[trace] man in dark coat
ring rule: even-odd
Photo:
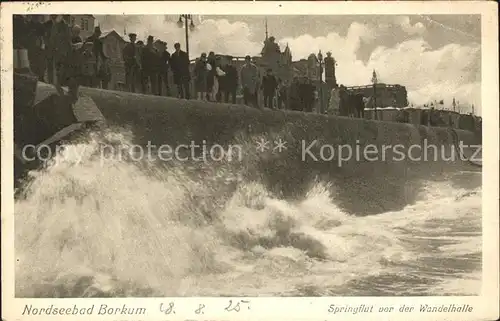
[[[240,71],[240,78],[241,84],[243,91],[244,105],[251,105],[256,108],[259,108],[258,97],[257,92],[259,87],[260,79],[258,67],[253,63],[251,62],[251,58],[248,54],[245,58],[245,62]]]
[[[348,116],[349,114],[349,92],[348,92],[346,87],[342,85],[340,85],[339,97],[340,99],[339,108],[339,112],[340,116]]]
[[[236,68],[232,64],[233,56],[224,56],[224,63],[222,69],[226,75],[219,78],[219,90],[224,97],[224,102],[229,104],[229,96],[231,96],[231,103],[236,104],[236,94],[238,86],[238,72]]]
[[[303,111],[308,112],[312,112],[314,103],[315,95],[314,96],[315,89],[314,85],[311,83],[310,79],[306,78],[305,77],[302,83],[301,83],[299,87],[300,97],[301,102],[303,106]]]
[[[44,24],[40,21],[41,15],[27,15],[25,24],[26,30],[24,36],[26,40],[26,49],[28,49],[28,57],[31,71],[38,77],[39,81],[43,81],[45,72],[46,65],[45,61],[44,34]]]
[[[95,78],[93,81],[93,86],[97,86],[101,81],[103,77],[103,73],[104,61],[109,58],[105,54],[103,50],[103,44],[100,38],[102,34],[99,26],[94,28],[94,32],[91,36],[87,38],[86,42],[93,42],[93,53],[96,60],[95,71]]]
[[[144,42],[139,40],[136,44],[137,52],[137,62],[139,66],[138,71],[136,75],[136,81],[138,85],[140,88],[140,92],[144,94],[148,93],[147,92],[147,79],[144,75],[143,68],[143,54],[145,47]]]
[[[13,15],[13,45],[15,49],[27,49],[27,40],[28,22],[26,18],[22,15]]]
[[[158,91],[161,97],[163,90],[164,85],[165,87],[167,96],[170,96],[170,88],[168,80],[168,71],[170,64],[170,60],[171,56],[167,49],[167,43],[162,41],[160,45],[161,50],[159,51],[160,57],[159,65],[160,65],[159,69],[158,86]]]
[[[267,71],[266,75],[263,77],[261,86],[263,91],[264,102],[264,106],[272,109],[274,108],[273,103],[273,102],[278,84],[276,77],[275,77],[271,68],[270,67]]]
[[[160,62],[160,54],[154,46],[154,36],[148,36],[146,46],[143,50],[142,57],[143,78],[144,76],[146,83],[150,85],[150,90],[151,94],[155,95],[159,95],[158,86],[158,82]]]
[[[56,80],[55,84],[58,91],[61,95],[63,92],[61,86],[66,85],[67,77],[64,76],[67,70],[65,70],[68,64],[68,59],[72,50],[71,45],[71,35],[69,27],[61,15],[58,15],[53,22],[48,45],[49,49],[49,54],[53,60],[56,74]]]
[[[364,113],[365,103],[363,99],[363,95],[361,94],[352,94],[350,97],[350,103],[352,111],[354,115],[354,117],[359,118],[364,118]]]
[[[298,77],[294,77],[290,86],[289,95],[288,94],[290,109],[296,111],[301,111],[303,110],[303,106],[300,93],[300,85],[301,87],[300,81]]]
[[[189,67],[190,63],[189,58],[186,52],[182,51],[179,43],[174,43],[175,52],[171,56],[170,63],[171,61],[171,68],[173,73],[174,83],[177,85],[179,97],[182,98],[190,99],[190,90],[189,86],[190,78],[190,72]]]
[[[289,93],[289,87],[287,82],[282,80],[283,79],[278,79],[278,100],[277,105],[278,103],[278,109],[289,109],[289,103],[288,99]]]
[[[77,48],[72,46],[71,39],[71,32],[67,23],[62,15],[58,15],[52,20],[51,29],[48,36],[47,44],[48,52],[53,62],[53,67],[56,75],[55,84],[57,91],[60,95],[64,95],[64,91],[62,90],[62,86],[68,86],[68,95],[73,103],[78,100],[78,91],[81,80],[81,55],[82,50],[81,46]]]
[[[58,15],[50,15],[50,19],[44,23],[44,38],[46,58],[46,63],[45,63],[47,71],[47,79],[50,84],[54,84],[55,65],[54,63],[53,50],[51,42],[51,36],[53,27],[56,19]]]

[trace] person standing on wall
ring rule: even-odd
[[[110,61],[109,59],[105,59],[101,65],[99,78],[101,83],[100,84],[102,89],[108,89],[109,87],[109,83],[111,82],[112,78],[112,74],[111,70]]]
[[[307,112],[313,112],[314,104],[317,98],[316,88],[315,86],[309,78],[305,78],[304,91],[304,111]]]
[[[92,87],[95,81],[96,76],[95,71],[96,73],[96,59],[94,53],[93,46],[93,42],[86,42],[82,44],[82,58],[81,63],[82,77],[82,85],[88,87]]]
[[[51,38],[52,33],[55,22],[58,15],[50,15],[50,19],[44,23],[44,41],[45,45],[46,61],[47,79],[48,83],[53,84],[55,83],[54,78],[55,74],[54,51],[52,47]]]
[[[238,86],[238,73],[236,69],[232,64],[233,56],[224,56],[224,62],[222,68],[226,76],[220,77],[219,84],[220,89],[221,93],[224,97],[224,102],[229,104],[229,96],[231,96],[231,103],[236,104],[236,94]]]
[[[61,86],[68,86],[68,92],[67,97],[69,97],[72,104],[78,100],[78,92],[82,76],[82,63],[83,43],[72,45],[72,37],[70,29],[66,21],[68,17],[64,20],[62,15],[57,15],[52,24],[52,28],[49,41],[50,55],[53,60],[55,67],[55,85],[57,92],[62,96],[66,96]]]
[[[28,23],[29,18],[25,16],[21,15],[13,15],[13,58],[14,72],[20,74],[27,76],[28,74],[30,79],[29,81],[31,85],[37,83],[37,77],[33,75],[33,72],[30,65],[29,50]],[[29,97],[29,99],[27,95],[19,95],[19,94],[15,97],[22,100],[26,100],[26,104],[30,106],[31,100],[35,97]]]
[[[95,76],[93,80],[93,87],[98,87],[100,82],[102,78],[103,71],[102,70],[104,63],[104,61],[109,58],[104,54],[103,48],[103,44],[100,38],[102,34],[99,26],[94,28],[94,32],[91,36],[87,38],[87,42],[93,42],[93,53],[95,57],[96,61],[95,69]]]
[[[83,85],[87,86],[87,81],[85,73],[87,65],[85,64],[87,63],[86,59],[88,56],[84,46],[82,38],[80,36],[81,29],[79,25],[73,25],[71,29],[71,44],[73,48],[73,53],[70,66],[71,72],[66,76],[72,75],[78,83],[78,86]]]
[[[258,108],[257,94],[259,79],[259,72],[257,66],[251,62],[251,58],[248,54],[245,58],[245,62],[240,71],[240,81],[243,91],[244,101],[245,105],[251,105],[254,107]]]
[[[222,81],[223,82],[226,75],[224,71],[222,69],[222,60],[221,56],[217,56],[216,58],[214,83],[212,89],[211,96],[211,100],[214,101],[221,102],[222,98],[222,94],[220,86],[220,81]]]
[[[43,24],[40,20],[42,15],[26,15],[26,22],[27,32],[26,30],[27,41],[28,57],[30,65],[31,71],[38,77],[39,81],[44,81],[44,76],[46,67],[44,35],[44,28]]]
[[[211,94],[212,93],[216,75],[216,65],[217,61],[216,60],[215,53],[212,51],[208,53],[207,62],[208,71],[207,78],[207,100],[211,101],[215,101],[215,99],[212,99]]]
[[[142,41],[138,41],[137,44],[137,55],[136,55],[139,68],[136,77],[136,81],[140,89],[140,93],[146,94],[147,92],[147,80],[145,76],[144,75],[143,68],[143,64],[144,42]]]
[[[302,111],[303,107],[303,104],[301,98],[300,85],[301,87],[300,80],[298,77],[294,77],[290,86],[289,95],[288,94],[289,102],[289,108],[294,111]]]
[[[338,116],[340,113],[340,102],[339,89],[337,85],[335,84],[332,89],[330,94],[330,98],[328,107],[327,112],[328,114]]]
[[[125,46],[122,52],[122,56],[124,61],[125,73],[125,81],[128,92],[135,92],[136,90],[135,86],[136,82],[137,74],[139,67],[137,61],[137,54],[136,41],[137,35],[134,33],[130,33],[129,38],[130,42]]]
[[[289,109],[289,103],[288,99],[289,95],[288,90],[289,92],[289,86],[287,82],[288,81],[283,81],[282,79],[278,79],[278,98],[277,102],[278,106],[277,105],[278,109]]]
[[[271,68],[268,68],[267,71],[266,75],[263,77],[262,82],[262,86],[264,101],[264,106],[268,108],[274,109],[273,103],[277,87],[278,87],[278,83],[276,77],[275,77]]]
[[[207,77],[208,73],[207,66],[207,57],[206,53],[202,53],[200,57],[196,59],[194,70],[194,80],[195,90],[197,94],[197,100],[207,100]]]
[[[71,35],[69,27],[64,20],[62,15],[58,15],[53,22],[49,41],[50,55],[54,62],[56,78],[54,82],[57,90],[59,94],[63,94],[62,86],[66,86],[66,80],[64,76],[67,66],[69,56],[71,52]]]
[[[143,76],[146,82],[146,86],[150,88],[150,93],[154,95],[159,95],[158,85],[158,81],[160,64],[160,55],[154,46],[154,37],[150,35],[147,39],[147,43],[146,46],[143,50],[142,61],[143,72]]]
[[[167,49],[167,43],[162,41],[161,44],[161,49],[159,53],[160,55],[160,63],[158,81],[158,89],[160,97],[163,93],[164,86],[166,90],[166,96],[170,96],[170,88],[168,79],[168,71],[170,64],[170,60],[171,56]]]
[[[350,95],[345,86],[341,84],[339,87],[339,115],[341,116],[345,116],[345,117],[349,116],[349,106],[348,106],[350,102]]]
[[[298,87],[299,89],[299,100],[302,107],[301,110],[305,112],[312,112],[313,110],[314,103],[315,99],[315,87],[314,85],[308,77],[302,77]]]
[[[190,80],[190,71],[189,67],[190,63],[189,58],[186,52],[181,50],[179,43],[175,43],[174,46],[175,52],[171,56],[171,66],[173,73],[174,78],[174,82],[178,89],[178,93],[180,98],[190,99],[190,90],[189,86]]]

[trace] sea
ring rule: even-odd
[[[363,181],[363,177],[346,177],[328,180],[321,175],[287,184],[277,182],[287,170],[282,167],[280,177],[275,176],[272,168],[254,167],[257,155],[247,157],[244,162],[159,162],[155,159],[137,161],[127,157],[108,157],[103,161],[101,149],[104,143],[120,146],[130,143],[130,132],[115,129],[98,133],[94,132],[66,146],[40,169],[32,170],[17,193],[15,204],[16,297],[128,297],[169,296],[388,296],[477,295],[481,290],[482,235],[481,230],[481,169],[464,162],[447,171],[424,175],[401,181],[383,193],[386,171],[372,171],[381,183],[372,185]],[[357,188],[366,192],[352,194]]]

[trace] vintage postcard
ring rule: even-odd
[[[499,318],[499,207],[498,8],[495,2],[213,2],[209,1],[159,2],[20,2],[1,5],[2,320],[427,320],[493,320]]]

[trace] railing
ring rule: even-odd
[[[397,85],[385,84],[381,83],[376,85],[377,88],[403,88],[403,86],[399,85],[395,84]],[[373,88],[373,85],[365,85],[361,86],[351,86],[345,87],[349,90],[360,89],[369,89]]]

